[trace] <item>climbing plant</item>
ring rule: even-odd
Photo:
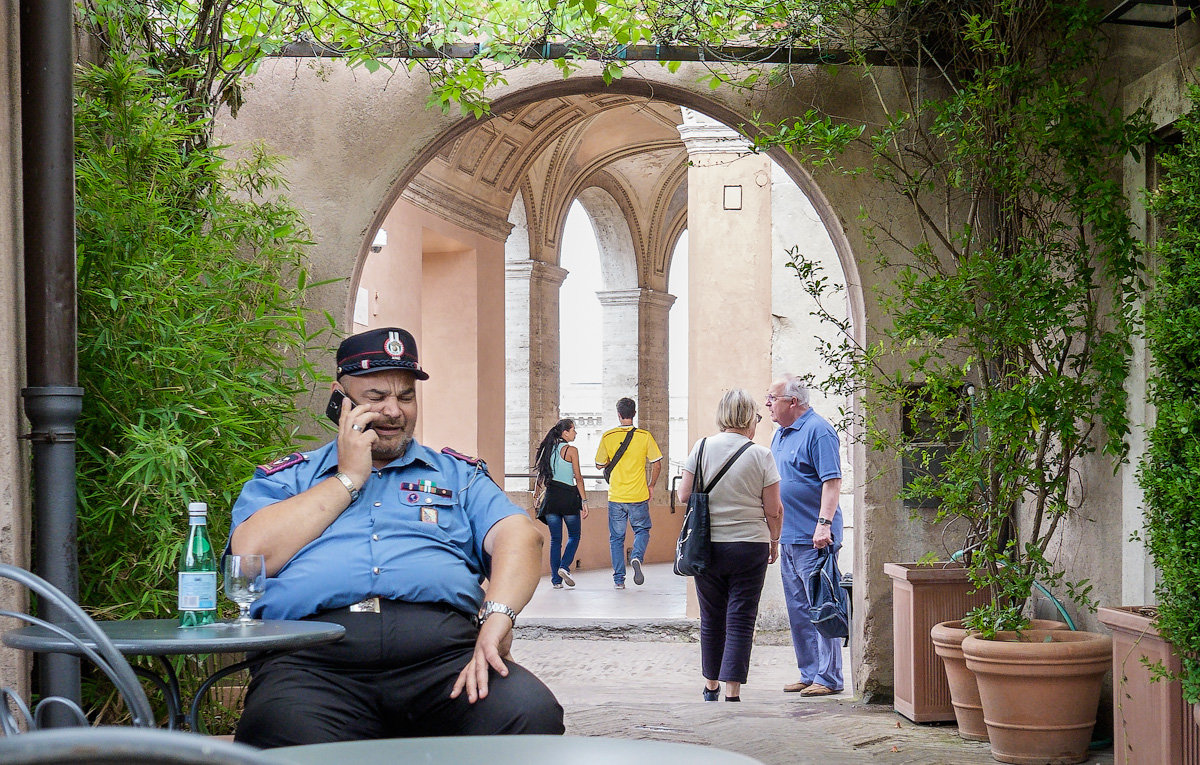
[[[1185,696],[1190,703],[1200,701],[1200,561],[1200,511],[1195,500],[1200,496],[1200,306],[1195,298],[1200,292],[1200,259],[1196,255],[1200,239],[1200,197],[1193,182],[1200,172],[1200,88],[1193,85],[1189,91],[1191,111],[1175,123],[1180,140],[1158,156],[1161,178],[1151,198],[1151,211],[1159,218],[1154,286],[1146,303],[1147,346],[1153,359],[1149,396],[1155,408],[1155,419],[1138,477],[1145,492],[1145,540],[1160,575],[1156,590],[1159,601],[1156,628],[1174,647],[1183,664],[1182,680]]]
[[[1141,111],[1123,115],[1099,73],[1105,56],[1094,9],[1069,0],[994,0],[986,2],[829,3],[859,51],[885,52],[896,66],[887,73],[864,66],[868,93],[898,92],[899,98],[879,98],[882,123],[853,125],[817,110],[762,129],[759,147],[784,146],[824,172],[867,173],[894,192],[880,204],[863,204],[859,222],[881,270],[878,300],[890,324],[877,341],[862,347],[849,338],[826,347],[836,384],[866,401],[862,433],[872,447],[910,461],[917,474],[901,495],[937,505],[933,520],[963,522],[971,577],[992,596],[966,620],[982,633],[1021,627],[1034,582],[1057,590],[1083,607],[1092,607],[1088,581],[1067,579],[1054,558],[1060,530],[1084,500],[1078,476],[1085,458],[1098,450],[1116,467],[1126,454],[1125,382],[1142,262],[1118,176],[1121,161],[1149,141],[1148,121]],[[798,251],[794,264],[817,299],[827,299],[827,284]],[[901,230],[893,210],[909,210]]]

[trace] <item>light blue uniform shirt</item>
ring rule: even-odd
[[[773,435],[771,450],[781,477],[780,488],[784,511],[780,543],[811,545],[820,509],[822,486],[825,481],[841,477],[840,443],[836,432],[830,424],[811,408],[789,426],[780,427]],[[843,541],[843,521],[839,506],[834,516],[831,534],[839,546]]]
[[[506,517],[525,513],[512,503],[480,467],[434,451],[413,441],[404,455],[380,469],[373,469],[358,498],[316,539],[305,546],[269,581],[265,595],[251,607],[254,616],[272,619],[295,619],[328,609],[346,606],[373,596],[416,603],[444,603],[466,613],[475,614],[483,600],[482,582],[491,564],[483,549],[483,539],[494,524]],[[232,511],[231,539],[233,530],[258,510],[301,493],[337,472],[336,441],[303,455],[304,459],[274,472],[260,467],[245,485]],[[428,481],[451,496],[406,486]]]

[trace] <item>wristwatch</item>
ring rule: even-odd
[[[831,519],[827,519],[822,517],[818,517],[817,522],[816,520],[817,525],[822,525],[831,526],[833,522]]]
[[[352,480],[348,476],[341,472],[337,472],[335,476],[342,484],[349,493],[352,504],[359,499],[360,491],[354,484]]]
[[[515,627],[517,614],[514,610],[505,604],[490,600],[483,603],[475,619],[475,623],[477,627],[481,627],[486,620],[493,614],[498,613],[506,615]]]

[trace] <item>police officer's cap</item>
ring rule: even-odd
[[[346,338],[340,345],[337,352],[337,376],[348,375],[357,376],[389,369],[398,369],[412,372],[418,380],[426,380],[430,377],[419,365],[415,340],[409,332],[400,328],[388,327],[369,330]]]

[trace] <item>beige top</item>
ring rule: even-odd
[[[781,478],[770,450],[765,446],[754,444],[742,454],[719,481],[709,497],[710,522],[710,537],[712,542],[770,542],[770,533],[766,522],[762,494],[764,488],[779,482]],[[704,450],[703,479],[709,483],[730,457],[749,440],[743,435],[730,432],[723,432],[706,438]],[[697,451],[701,442],[696,442],[683,467],[695,476]]]

